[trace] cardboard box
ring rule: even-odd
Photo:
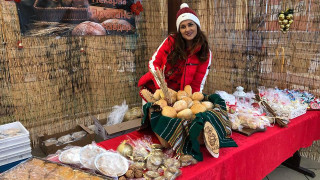
[[[45,154],[47,155],[51,154],[56,153],[57,150],[62,149],[68,145],[80,146],[84,146],[88,144],[91,144],[95,139],[95,133],[82,124],[80,124],[75,128],[64,132],[58,133],[51,135],[44,134],[39,136],[40,142],[40,147]],[[62,136],[69,134],[71,134],[79,131],[86,131],[87,133],[87,135],[76,141],[71,142],[69,143],[63,144],[59,146],[53,143],[51,144],[45,143],[43,142],[51,138],[55,138],[57,139]]]
[[[128,121],[113,125],[109,126],[102,126],[107,123],[107,119],[98,120],[96,117],[92,116],[91,117],[94,122],[96,129],[95,127],[95,132],[97,136],[99,136],[98,140],[96,137],[96,141],[99,141],[101,138],[101,141],[109,139],[122,135],[126,134],[133,131],[138,130],[141,126],[141,118],[136,119]]]

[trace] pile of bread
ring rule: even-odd
[[[150,93],[148,90],[144,89],[141,91],[141,95],[149,102],[159,105],[162,109],[161,113],[164,116],[186,120],[193,120],[196,114],[200,112],[204,112],[213,108],[213,104],[209,101],[204,101],[204,95],[200,92],[196,92],[192,93],[192,89],[190,85],[184,86],[184,90],[180,90],[177,92],[169,88],[168,88],[171,100],[171,103],[168,103],[162,90],[160,89],[156,90],[154,94]]]

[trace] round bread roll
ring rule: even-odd
[[[174,108],[170,106],[167,106],[163,108],[162,113],[163,116],[171,117],[172,118],[176,118],[177,117],[177,113],[175,109]]]
[[[166,101],[162,99],[159,100],[155,102],[155,104],[159,105],[162,109],[167,106],[168,106]]]
[[[202,101],[204,99],[204,95],[200,92],[196,92],[192,94],[192,99],[195,100]]]
[[[201,104],[201,102],[197,100],[193,100],[193,105],[197,104]]]
[[[188,108],[188,106],[186,102],[187,101],[181,100],[177,101],[176,101],[173,106],[173,108],[177,111],[175,112],[179,112],[187,108]]]
[[[177,92],[169,88],[168,87],[169,91],[172,101],[172,103],[175,103],[177,100]]]
[[[200,112],[205,112],[206,111],[206,107],[204,105],[200,104],[196,104],[192,106],[191,109],[194,115],[195,114],[196,114]]]
[[[104,27],[101,24],[89,21],[86,21],[79,24],[73,29],[72,34],[73,35],[77,36],[78,35],[82,36],[85,35],[106,35],[106,31]]]
[[[158,100],[156,101],[160,100],[161,97],[160,96],[161,89],[157,89],[153,95],[154,99]]]
[[[191,99],[192,95],[192,89],[190,85],[186,85],[184,88],[184,91],[187,92],[189,98],[190,97]]]
[[[188,106],[189,109],[193,104],[193,102],[191,98],[189,97],[185,97],[181,100],[187,101],[186,102]]]
[[[188,95],[186,91],[182,91],[180,89],[177,93],[177,100],[181,100],[185,97],[188,97]]]
[[[177,114],[177,116],[179,119],[192,120],[193,114],[192,110],[190,109],[185,109],[181,111]]]
[[[209,101],[204,101],[200,103],[205,106],[207,110],[212,109],[213,109],[213,103]]]

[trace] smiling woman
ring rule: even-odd
[[[211,52],[209,49],[208,42],[206,37],[201,30],[200,22],[196,13],[185,3],[182,3],[176,17],[176,22],[177,32],[166,38],[153,55],[149,62],[149,72],[140,78],[138,85],[141,89],[146,89],[153,93],[160,88],[160,84],[155,79],[152,74],[152,72],[156,72],[157,69],[164,70],[164,75],[168,88],[172,89],[176,91],[183,90],[186,85],[190,85],[193,92],[202,92],[211,63]]]

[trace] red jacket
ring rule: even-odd
[[[209,50],[208,60],[204,62],[200,62],[196,54],[200,49],[199,47],[196,51],[191,54],[188,54],[187,60],[179,61],[184,63],[179,67],[184,69],[182,69],[182,75],[181,80],[176,79],[176,81],[180,82],[180,88],[173,89],[177,91],[179,90],[183,90],[185,85],[191,85],[193,92],[202,92],[210,67],[211,63],[212,55],[211,51]],[[168,36],[170,37],[166,38],[153,55],[149,62],[149,70],[146,74],[141,77],[138,83],[138,87],[144,88],[144,87],[148,86],[147,88],[153,93],[157,89],[159,89],[159,82],[156,81],[150,71],[156,71],[157,68],[161,69],[165,66],[165,71],[166,82],[168,82],[168,76],[171,76],[166,73],[170,71],[172,67],[167,61],[167,57],[173,48],[174,46],[174,40],[175,40],[173,36]],[[150,83],[153,85],[150,87]],[[170,87],[170,84],[167,85]]]

